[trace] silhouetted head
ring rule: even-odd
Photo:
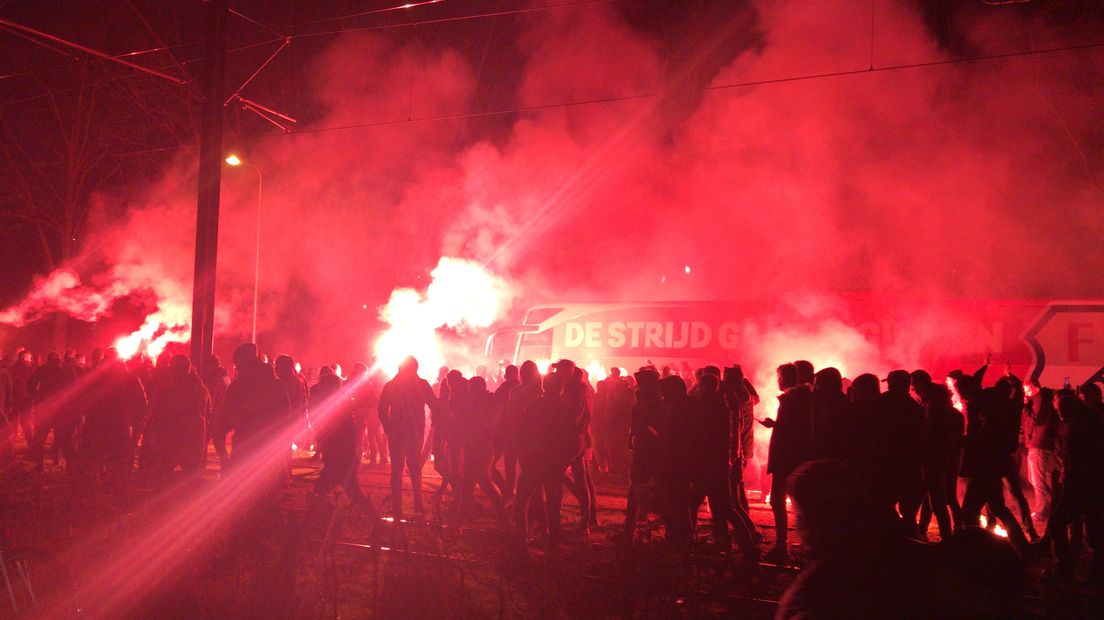
[[[293,357],[287,355],[281,355],[276,358],[274,365],[275,374],[282,378],[288,378],[296,376]]]
[[[859,403],[866,403],[877,399],[880,393],[880,384],[878,378],[874,375],[867,372],[856,377],[852,382],[850,388],[850,395],[852,402]]]
[[[712,375],[720,379],[722,375],[721,370],[718,366],[711,365],[703,367],[703,374],[707,374]]]
[[[687,387],[685,381],[677,375],[671,375],[661,379],[659,384],[661,396],[666,400],[675,402],[687,398]]]
[[[945,385],[932,383],[927,389],[925,398],[934,406],[941,407],[952,407],[952,395],[950,389]]]
[[[793,362],[793,364],[797,370],[797,380],[798,384],[806,383],[807,384],[813,384],[815,372],[813,364],[811,362],[804,360],[800,360]]]
[[[74,362],[77,357],[76,351],[73,349],[66,349],[63,355],[63,361],[70,363]]]
[[[359,378],[368,375],[368,368],[366,364],[359,362],[354,364],[350,377],[351,378]]]
[[[905,370],[898,369],[890,371],[885,380],[887,387],[887,392],[899,394],[908,394],[911,383],[911,378],[909,373]]]
[[[1102,393],[1100,385],[1094,382],[1089,382],[1084,384],[1080,388],[1080,392],[1084,401],[1089,404],[1094,405],[1098,405],[1102,403]]]
[[[567,381],[575,375],[576,364],[572,361],[567,359],[562,359],[553,364],[553,368],[556,373],[563,373],[565,381]]]
[[[778,366],[776,371],[777,375],[779,389],[786,390],[796,386],[798,383],[798,370],[794,363],[788,363]]]
[[[1002,400],[1007,400],[1013,396],[1013,385],[1011,380],[1007,377],[1001,377],[994,386],[994,392],[997,397]]]
[[[843,383],[841,374],[839,370],[833,367],[829,367],[818,371],[815,375],[815,389],[816,393],[833,394],[842,394]]]
[[[744,377],[741,366],[738,364],[731,367],[724,368],[723,375],[723,383],[730,386],[736,387],[742,384]]]
[[[56,352],[52,351],[47,354],[47,363],[54,365],[60,365],[61,361],[61,356]]]
[[[461,372],[454,369],[447,374],[445,380],[451,392],[455,395],[458,391],[463,390],[466,382]]]
[[[320,373],[318,383],[313,387],[311,396],[316,398],[319,397],[325,398],[339,391],[341,387],[341,379],[335,374],[331,372],[324,374]]]
[[[519,377],[519,368],[514,365],[508,365],[504,371],[504,379],[507,381],[517,381]]]
[[[621,372],[619,367],[614,366],[610,368],[609,373],[609,377],[615,379],[621,377]]]
[[[448,373],[450,369],[446,366],[440,366],[438,371],[437,378],[439,382],[444,380]]]
[[[418,370],[418,361],[412,356],[407,356],[400,364],[398,369],[400,374],[411,375],[416,375]]]
[[[719,382],[717,377],[709,372],[704,372],[700,378],[698,384],[699,393],[703,396],[709,396],[717,393],[719,386]]]
[[[258,350],[256,344],[252,343],[242,343],[235,348],[232,357],[234,363],[240,369],[251,365],[257,363],[258,359]]]
[[[968,402],[974,400],[979,396],[981,389],[980,383],[972,376],[963,374],[955,383],[956,388],[962,400]]]
[[[482,377],[478,375],[469,380],[468,384],[469,392],[474,395],[485,393],[487,390],[486,380]]]
[[[914,391],[923,398],[926,397],[925,394],[928,389],[933,383],[932,376],[925,370],[919,369],[912,372],[910,375],[911,384]]]
[[[556,372],[547,374],[544,378],[543,385],[545,396],[560,396],[564,390],[565,384],[565,375],[561,373]]]
[[[539,383],[541,378],[539,370],[535,362],[527,360],[520,366],[519,375],[521,382],[526,384],[535,383]]]
[[[184,355],[173,355],[168,362],[168,368],[171,375],[176,378],[182,378],[187,376],[191,371],[191,366],[189,358]]]
[[[634,375],[640,394],[650,396],[657,396],[659,392],[659,384],[660,378],[658,372],[652,367],[641,367]]]
[[[1040,406],[1043,409],[1049,408],[1053,412],[1056,406],[1055,394],[1053,389],[1043,387],[1045,388],[1040,388],[1038,393]]]

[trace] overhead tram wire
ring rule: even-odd
[[[286,39],[295,40],[355,32],[363,32],[414,27],[414,26],[463,21],[508,15],[533,13],[565,8],[613,3],[618,0],[579,0],[572,2],[559,4],[457,16],[427,20],[414,20],[401,23],[354,27],[320,32],[309,32],[282,36],[271,28],[236,12],[240,17],[277,36],[273,38],[229,49],[227,53],[234,53],[270,44],[282,42]],[[336,21],[374,14],[390,12],[444,2],[438,0],[434,2],[419,2],[383,9],[281,26],[288,32],[310,25]],[[123,59],[135,56],[190,47],[200,46],[202,42],[194,41],[113,55],[111,59]],[[74,62],[40,69],[24,71],[0,76],[0,80],[31,75],[39,72],[59,70],[80,64],[105,59],[92,58]],[[0,102],[0,108],[12,103],[19,103],[49,96],[48,94]],[[163,65],[155,68],[170,68],[177,65],[200,61],[203,57],[197,57],[169,65]],[[108,78],[88,85],[112,81],[121,78]],[[60,93],[77,89],[73,88],[54,92]],[[120,76],[124,78],[133,76]]]
[[[1074,51],[1091,50],[1104,48],[1104,42],[1087,44],[956,58],[849,70],[719,84],[702,87],[704,91],[717,91],[766,85],[805,81],[949,65]],[[328,127],[318,127],[293,131],[290,135],[335,131],[406,124],[410,123],[429,122],[519,114],[571,107],[651,99],[661,97],[663,93],[645,93],[525,106],[506,109],[415,118],[378,121]],[[260,139],[289,134],[264,134],[255,139]]]
[[[902,70],[1077,51],[1092,50],[1104,47],[1104,42],[1093,43],[918,62],[767,79],[746,81],[705,86],[704,91],[722,90]],[[280,135],[291,135],[385,126],[516,114],[561,108],[657,98],[662,93],[642,93],[631,95],[597,98],[460,114],[369,122],[329,127],[318,127],[277,134],[263,134],[253,139],[262,139]],[[617,0],[580,0],[575,2],[426,20],[343,29],[323,32],[293,34],[283,38],[270,39],[230,49],[227,53],[235,53],[281,41],[354,32],[375,31],[527,13],[564,8],[612,3]],[[129,74],[95,81],[84,85],[7,101],[0,101],[0,108],[78,90],[86,87],[134,77],[139,74]],[[364,13],[286,26],[289,30],[303,26],[355,17]],[[119,55],[122,57],[187,46],[192,44],[181,44]],[[202,56],[155,68],[169,68],[200,61]],[[109,154],[109,156],[126,156],[129,152]]]
[[[250,142],[276,137],[391,126],[407,124],[502,116],[582,106],[653,99],[660,97],[662,93],[641,93],[637,94],[524,106],[514,108],[405,119],[386,120],[327,127],[317,127],[286,132],[263,134],[244,139]],[[876,67],[872,69],[858,69],[720,84],[703,87],[703,91],[719,91],[740,88],[842,77],[957,64],[1077,51],[1094,50],[1104,48],[1104,42],[958,58]],[[134,151],[109,153],[104,156],[121,157],[150,152],[160,152],[181,149],[190,145],[181,145]],[[8,105],[0,102],[0,107]]]

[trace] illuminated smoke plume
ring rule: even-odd
[[[464,256],[488,266],[515,294],[514,308],[565,300],[779,299],[802,293],[860,290],[942,298],[1094,298],[1104,295],[1096,273],[1104,272],[1099,167],[1104,135],[1098,112],[1104,81],[1104,52],[1092,49],[867,73],[872,61],[877,68],[1075,44],[1099,37],[1099,20],[1049,21],[1044,7],[1033,13],[980,4],[958,16],[952,45],[932,32],[916,2],[878,1],[872,43],[870,3],[761,1],[746,9],[748,18],[692,22],[693,11],[669,10],[670,27],[642,27],[627,2],[565,7],[441,28],[349,33],[336,38],[296,72],[265,72],[253,85],[297,94],[301,129],[349,128],[269,137],[253,142],[242,156],[263,173],[259,341],[265,353],[291,352],[309,364],[366,361],[382,328],[375,309],[390,298],[420,317],[419,296],[392,292],[424,277],[441,256]],[[100,218],[92,235],[109,239],[92,250],[103,264],[141,265],[159,273],[158,298],[173,306],[189,304],[194,224],[194,153],[187,153],[154,186],[128,188],[105,202],[131,205],[126,219]],[[216,328],[224,352],[249,334],[258,195],[256,172],[237,168],[223,175]],[[956,326],[933,320],[916,324],[906,351],[889,355],[902,363]],[[744,356],[812,358],[842,344],[826,333],[799,354]],[[853,374],[871,361],[835,350],[832,358]],[[528,108],[524,113],[461,117],[502,108]],[[835,73],[842,75],[741,86],[730,85]],[[586,100],[601,102],[560,108],[556,103]],[[408,347],[436,350],[432,340]]]
[[[419,372],[426,377],[435,377],[438,367],[446,364],[467,363],[481,353],[461,350],[462,355],[454,355],[442,333],[444,329],[456,335],[488,327],[501,318],[509,306],[511,294],[506,283],[476,262],[444,256],[430,274],[432,279],[424,294],[408,287],[394,290],[387,304],[380,309],[380,319],[389,325],[374,344],[376,366],[388,374],[394,374],[402,360],[412,354],[419,362]]]
[[[39,319],[51,313],[60,312],[87,321],[96,321],[107,312],[118,295],[111,289],[104,291],[82,284],[80,276],[71,269],[63,268],[53,272],[46,277],[36,279],[32,290],[25,299],[18,304],[0,312],[0,323],[20,327]]]

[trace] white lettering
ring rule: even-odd
[[[626,327],[625,323],[619,321],[615,321],[609,324],[609,330],[608,346],[611,348],[619,348],[624,346],[626,342],[625,331]]]

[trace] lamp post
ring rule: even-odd
[[[261,240],[261,226],[263,179],[261,171],[257,166],[243,161],[236,154],[230,154],[224,161],[229,165],[235,167],[244,165],[253,169],[257,174],[258,183],[257,190],[257,207],[255,253],[254,283],[252,317],[251,342],[257,344],[257,316],[258,310],[259,272]]]

